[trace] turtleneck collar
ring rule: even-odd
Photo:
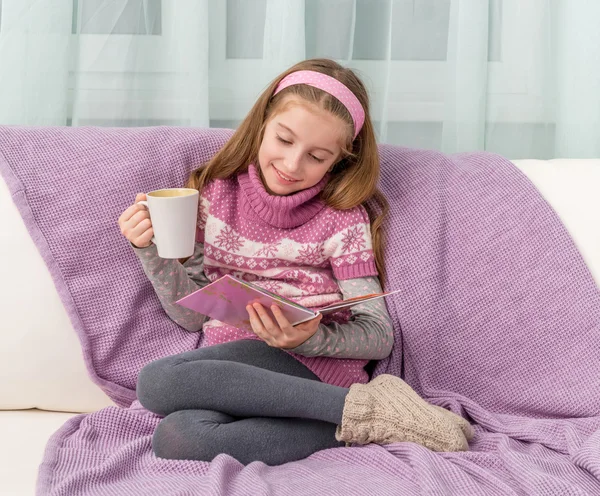
[[[247,172],[238,174],[238,182],[241,188],[243,197],[242,208],[247,211],[251,210],[261,219],[272,226],[280,228],[293,228],[304,224],[324,208],[325,204],[319,197],[328,180],[328,174],[325,175],[321,181],[312,187],[287,196],[272,195],[267,192],[261,178],[260,173],[256,165],[250,164]]]

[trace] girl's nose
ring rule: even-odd
[[[299,169],[301,160],[301,155],[298,153],[291,153],[286,157],[285,164],[286,168],[288,172],[293,173],[297,171]]]

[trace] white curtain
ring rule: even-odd
[[[289,65],[308,57],[329,57],[357,70],[370,90],[373,117],[380,142],[452,152],[488,150],[513,158],[600,157],[600,29],[600,0],[0,0],[0,123],[21,125],[120,126],[147,126],[158,125],[235,127],[270,80]]]

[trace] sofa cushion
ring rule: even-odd
[[[0,178],[0,241],[4,255],[0,259],[0,271],[3,283],[0,301],[0,314],[2,318],[0,337],[0,377],[11,379],[0,381],[0,409],[23,409],[36,408],[48,410],[75,412],[89,412],[114,404],[91,380],[85,366],[81,346],[52,280],[50,273],[33,241],[27,231],[22,218],[12,200],[5,181]]]

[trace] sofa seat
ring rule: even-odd
[[[76,415],[72,413],[54,412],[33,409],[29,410],[0,411],[0,437],[2,447],[0,451],[0,495],[5,496],[13,496],[34,495],[38,468],[42,458],[46,443],[53,433],[70,418]]]

